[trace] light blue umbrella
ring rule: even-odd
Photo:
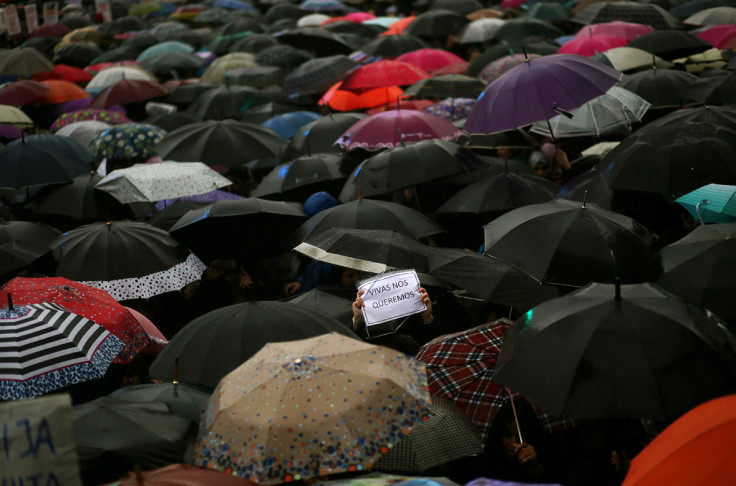
[[[397,17],[375,17],[377,18],[367,20],[361,23],[369,25],[378,25],[385,28],[389,28],[394,23],[400,19]]]
[[[214,6],[225,8],[233,10],[248,10],[252,11],[255,10],[255,7],[249,3],[239,0],[217,0],[214,2]]]
[[[177,41],[166,41],[154,45],[144,50],[137,58],[138,61],[144,61],[148,59],[173,52],[184,52],[191,53],[195,50],[191,45]]]
[[[270,129],[274,131],[284,139],[288,140],[303,126],[322,117],[320,114],[308,111],[295,111],[274,116],[270,119],[262,123],[262,126]]]
[[[304,0],[298,7],[303,10],[314,11],[324,11],[341,10],[345,10],[346,6],[338,0]]]
[[[712,184],[708,184],[676,199],[675,201],[684,207],[693,217],[697,221],[701,224],[712,223],[721,223],[736,222],[736,186],[730,185]]]

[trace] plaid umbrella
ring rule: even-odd
[[[115,125],[130,123],[130,120],[123,114],[116,111],[97,109],[86,109],[62,114],[50,127],[50,132],[55,132],[65,126],[82,121],[97,121]]]
[[[155,146],[163,139],[166,134],[164,130],[156,126],[148,124],[131,122],[117,125],[100,133],[90,142],[89,149],[98,160],[106,157],[111,158],[132,159],[149,158],[156,155]]]
[[[0,343],[0,352],[5,357],[0,367],[0,399],[5,400],[27,399],[43,395],[59,388],[86,381],[102,378],[115,357],[124,348],[124,343],[101,326],[81,316],[73,314],[58,304],[45,303],[22,306],[8,306],[0,311],[0,325],[3,339]]]
[[[500,353],[504,332],[513,322],[507,319],[500,319],[465,331],[440,336],[422,346],[415,358],[427,365],[427,379],[431,395],[445,397],[454,401],[455,405],[469,417],[479,430],[483,444],[488,439],[492,422],[497,413],[511,397],[505,388],[492,380],[496,362]],[[573,424],[571,421],[561,422],[555,419],[538,406],[532,404],[543,427],[550,432],[559,431]],[[521,396],[512,391],[513,400],[523,400]]]
[[[427,419],[430,405],[423,365],[400,352],[331,333],[324,336],[285,343],[270,343],[244,364],[223,378],[205,410],[193,462],[197,465],[225,471],[266,485],[371,467],[377,457],[407,435],[415,425]],[[271,410],[277,400],[285,406]],[[333,393],[339,393],[340,400],[332,400]],[[253,449],[250,444],[264,444]],[[308,386],[302,386],[303,379],[307,380]]]
[[[648,25],[655,29],[677,29],[682,28],[682,23],[661,7],[652,3],[638,3],[625,1],[623,2],[597,2],[586,7],[572,17],[571,21],[583,24],[593,24],[620,21]]]
[[[7,302],[10,295],[13,302],[20,305],[51,303],[60,305],[72,313],[77,314],[103,327],[124,342],[124,348],[115,358],[114,363],[129,363],[134,356],[151,342],[147,334],[131,313],[104,291],[63,278],[27,278],[15,277],[0,288],[0,300]]]

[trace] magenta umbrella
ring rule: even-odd
[[[716,48],[721,49],[731,49],[736,48],[736,25],[727,24],[710,27],[696,35],[711,44]]]
[[[620,21],[607,22],[583,26],[574,36],[577,38],[600,35],[607,35],[622,38],[628,42],[640,36],[653,31],[651,26],[642,24]]]
[[[418,67],[426,71],[433,71],[454,64],[465,61],[458,56],[448,51],[440,49],[423,48],[403,54],[396,58],[396,61],[408,63]]]
[[[359,147],[368,150],[376,150],[384,148],[392,148],[406,143],[440,139],[447,140],[454,138],[464,133],[449,122],[439,117],[419,111],[398,109],[375,114],[360,120],[353,125],[339,137],[335,143],[347,150]]]
[[[571,110],[604,93],[621,79],[622,73],[589,58],[571,54],[554,54],[526,61],[522,64],[512,68],[490,83],[479,96],[468,118],[465,129],[469,133],[494,133],[517,128],[539,121],[548,120],[563,112]]]
[[[609,35],[597,34],[599,35],[584,36],[575,38],[561,46],[557,52],[561,54],[576,54],[587,57],[590,57],[598,53],[603,52],[616,47],[622,47],[626,45],[627,41],[621,38]]]

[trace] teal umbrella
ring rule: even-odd
[[[138,56],[137,60],[142,61],[162,55],[174,52],[183,52],[192,53],[195,49],[190,45],[182,42],[174,41],[166,41],[154,45],[146,49]]]
[[[701,187],[674,200],[684,207],[693,217],[697,221],[701,224],[712,223],[721,223],[736,222],[736,199],[733,198],[736,193],[736,186],[732,185],[713,184],[713,183]]]

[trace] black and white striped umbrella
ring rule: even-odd
[[[71,313],[61,305],[50,303],[41,303],[0,309],[0,400],[12,400],[32,398],[72,384],[102,378],[114,358],[124,347],[124,343],[101,326],[81,316]]]

